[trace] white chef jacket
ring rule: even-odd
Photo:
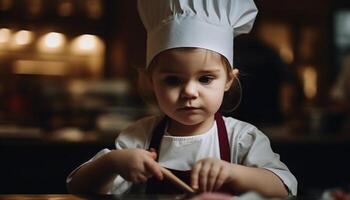
[[[263,168],[271,171],[277,175],[283,182],[288,189],[291,195],[297,195],[297,180],[289,170],[285,164],[281,162],[278,155],[272,151],[269,140],[263,133],[254,126],[248,123],[229,117],[223,117],[224,122],[226,127],[230,146],[230,150],[231,162],[245,166]],[[179,170],[190,170],[192,165],[199,160],[208,157],[212,157],[220,159],[220,153],[216,122],[207,132],[198,135],[181,137],[177,136],[172,136],[165,132],[160,145],[158,161],[163,167]],[[136,122],[120,133],[115,142],[116,149],[137,148],[148,149],[151,139],[153,130],[161,120],[163,116],[153,116],[144,118]],[[145,192],[145,184],[136,185],[128,181],[124,180],[121,176],[117,176],[113,183],[110,187],[108,193],[111,194],[119,194],[128,192],[132,193]],[[90,161],[94,160],[111,151],[107,149],[103,149],[93,157]],[[71,180],[77,168],[67,177],[67,183]]]

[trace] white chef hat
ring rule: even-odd
[[[240,34],[249,32],[253,25],[257,12],[257,8],[252,0],[138,0],[138,9],[140,17],[147,31],[147,54],[146,59],[147,67],[155,56],[164,50],[181,47],[195,47],[208,49],[219,53],[227,58],[233,68],[233,47],[234,37]]]

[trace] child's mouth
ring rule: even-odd
[[[190,111],[198,110],[200,108],[192,107],[182,107],[184,108],[180,108],[179,110]]]

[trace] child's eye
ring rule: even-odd
[[[208,75],[204,75],[206,76],[202,76],[199,78],[199,82],[203,83],[204,84],[209,84],[216,78],[214,76]]]
[[[179,85],[181,83],[181,79],[179,77],[175,76],[168,76],[164,78],[163,81],[166,85],[173,86]]]

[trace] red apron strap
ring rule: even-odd
[[[152,135],[151,141],[149,147],[149,151],[152,148],[156,150],[157,151],[157,155],[159,155],[159,148],[161,141],[162,137],[163,137],[167,121],[168,117],[165,116],[158,124],[154,129]],[[158,158],[157,156],[157,160],[158,162]]]
[[[221,159],[226,161],[229,162],[230,162],[230,148],[227,131],[226,128],[222,115],[218,112],[215,115],[215,119],[217,124],[218,134],[220,149],[220,153]]]

